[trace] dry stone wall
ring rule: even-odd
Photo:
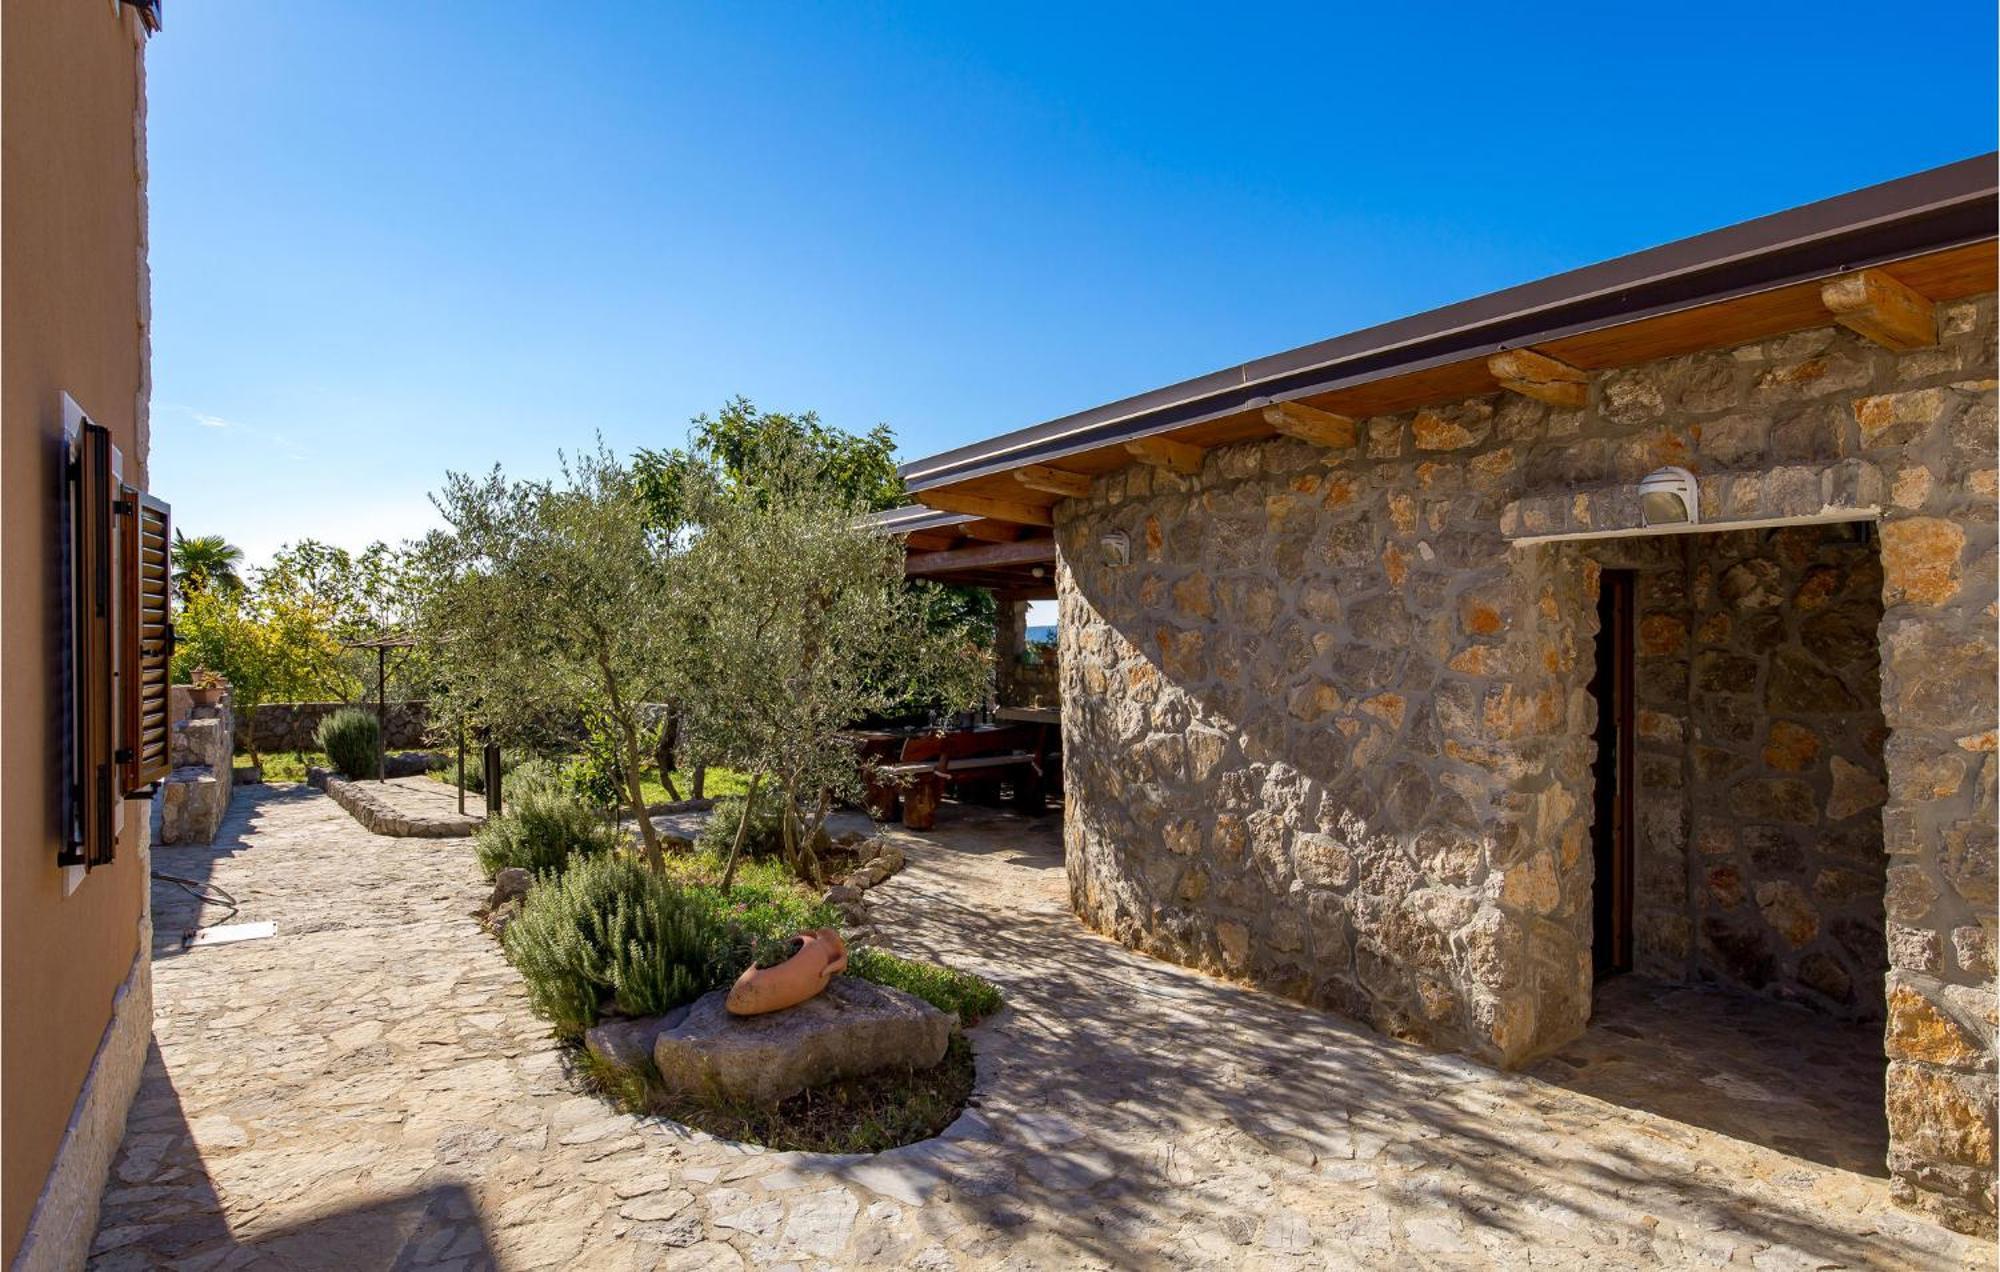
[[[1641,604],[1687,615],[1680,652],[1656,654],[1713,683],[1652,736],[1684,765],[1641,773],[1641,869],[1683,901],[1651,934],[1653,966],[1726,966],[1708,919],[1730,914],[1781,941],[1771,981],[1861,1013],[1871,961],[1841,941],[1834,918],[1864,919],[1869,782],[1885,785],[1888,1102],[1897,1188],[1905,1200],[1973,1230],[1992,1227],[1994,1126],[1995,359],[1993,298],[1940,307],[1940,347],[1897,355],[1833,326],[1598,376],[1586,409],[1564,411],[1507,394],[1364,421],[1358,447],[1334,452],[1284,438],[1212,450],[1192,477],[1134,464],[1057,507],[1068,865],[1073,902],[1085,921],[1139,948],[1362,1016],[1386,1031],[1513,1065],[1580,1031],[1590,999],[1592,675],[1599,559],[1578,542],[1512,543],[1508,537],[1637,527],[1629,486],[1665,463],[1695,469],[1709,523],[1849,510],[1880,516],[1880,770],[1864,724],[1827,726],[1825,711],[1769,709],[1772,681],[1813,667],[1857,699],[1868,692],[1864,657],[1824,659],[1808,641],[1798,598],[1816,564],[1842,569],[1828,603],[1857,608],[1869,585],[1865,562],[1823,560],[1802,540],[1776,563],[1795,619],[1742,690],[1739,636],[1699,629],[1752,594],[1725,596],[1723,574],[1688,557],[1672,597],[1642,587]],[[1727,852],[1705,853],[1691,799],[1716,786],[1745,803]],[[1779,827],[1788,845],[1831,831],[1812,863],[1778,866],[1751,826]],[[1820,735],[1809,776],[1792,777],[1789,756],[1779,719]],[[1726,856],[1746,891],[1733,905],[1693,891]],[[1839,979],[1806,957],[1817,952],[1853,982],[1853,1003],[1827,992]],[[1130,565],[1108,564],[1107,535],[1127,536]],[[1701,739],[1747,712],[1751,733]]]
[[[325,717],[351,707],[373,712],[373,701],[354,703],[264,703],[251,708],[240,743],[246,750],[253,744],[259,752],[312,751],[317,749],[316,730]],[[427,704],[421,701],[388,702],[385,720],[385,748],[393,751],[425,746],[428,723]]]

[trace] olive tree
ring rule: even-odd
[[[855,751],[838,736],[865,717],[918,695],[961,710],[984,693],[988,655],[967,630],[926,625],[919,600],[904,587],[901,542],[871,533],[856,523],[863,504],[834,482],[818,478],[809,458],[778,450],[761,461],[785,470],[761,475],[755,496],[717,499],[691,542],[685,571],[704,601],[683,611],[686,688],[680,700],[685,738],[696,753],[747,772],[752,783],[744,817],[766,783],[781,797],[786,858],[804,879],[821,882],[815,844],[836,798],[860,793]],[[742,843],[741,827],[723,879],[728,888]]]
[[[640,779],[646,702],[669,700],[682,660],[674,642],[689,626],[672,615],[682,591],[684,533],[648,515],[633,475],[600,441],[597,450],[564,459],[558,481],[509,481],[498,467],[481,479],[453,472],[434,501],[448,527],[431,533],[415,549],[414,633],[429,660],[442,720],[478,728],[496,740],[544,746],[564,723],[580,715],[591,728],[613,739],[619,754],[623,803],[637,822],[645,855],[656,867],[662,862],[659,838],[646,812]]]

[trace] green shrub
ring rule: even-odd
[[[504,946],[526,981],[533,1007],[551,1021],[559,1035],[573,1038],[597,1021],[601,1002],[609,998],[624,1015],[650,1015],[665,1012],[729,981],[738,971],[727,959],[735,943],[708,904],[668,876],[652,871],[639,858],[621,852],[583,858],[559,875],[546,875],[529,893],[520,915],[505,929]]]
[[[541,757],[526,757],[510,765],[503,760],[502,794],[504,807],[539,796],[560,796],[570,793],[562,770],[555,761]]]
[[[783,846],[782,813],[781,800],[761,793],[753,806],[742,853],[744,859],[758,859],[780,855]],[[710,816],[700,829],[696,839],[697,851],[726,862],[732,847],[745,801],[742,796],[726,796],[715,800]]]
[[[475,848],[478,861],[489,879],[506,867],[522,867],[538,874],[566,869],[573,857],[601,855],[616,844],[616,835],[591,808],[550,787],[529,782],[520,791],[503,791],[503,813],[486,821],[476,833]]]
[[[370,711],[350,707],[336,711],[323,718],[316,729],[315,738],[319,748],[327,754],[332,765],[343,775],[350,778],[374,777],[376,771],[380,734],[377,720]]]
[[[561,768],[561,780],[571,793],[596,807],[610,807],[619,804],[624,798],[619,767],[614,754],[607,748],[595,744],[595,740],[584,752],[571,760]]]
[[[1004,1000],[998,988],[977,975],[933,964],[917,962],[871,947],[851,949],[847,974],[913,994],[941,1010],[956,1013],[963,1025],[969,1027],[1000,1009]]]

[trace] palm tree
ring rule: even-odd
[[[173,579],[176,590],[185,597],[214,586],[231,592],[241,590],[244,584],[237,568],[244,556],[242,550],[230,544],[221,535],[206,535],[188,538],[175,529],[173,549],[174,567]]]

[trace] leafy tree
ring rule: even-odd
[[[773,484],[804,482],[819,490],[831,490],[862,512],[892,507],[902,501],[902,484],[897,472],[894,433],[885,423],[858,435],[824,424],[815,412],[789,413],[760,411],[748,398],[736,396],[713,417],[705,414],[692,420],[688,450],[640,450],[633,461],[643,497],[663,524],[685,522],[688,511],[675,503],[688,486],[687,469],[696,468],[720,481],[724,495],[760,502],[781,493]]]
[[[470,724],[502,743],[543,745],[561,721],[581,714],[591,729],[609,734],[618,745],[626,806],[637,822],[647,860],[662,865],[659,837],[646,812],[640,781],[644,704],[670,699],[680,656],[672,637],[686,626],[673,617],[685,536],[649,517],[633,470],[620,463],[600,442],[595,451],[564,459],[560,481],[508,481],[498,467],[482,479],[453,472],[434,501],[448,526],[421,541],[412,564],[413,632],[429,656],[439,690],[432,699],[440,720]],[[684,491],[675,497],[690,509],[698,502]]]
[[[633,463],[645,504],[662,525],[684,525],[692,515],[681,503],[687,490],[700,490],[757,507],[790,500],[822,501],[831,499],[857,517],[904,503],[903,486],[897,471],[894,432],[884,423],[858,435],[824,424],[816,412],[790,413],[761,411],[748,399],[738,395],[713,416],[703,414],[692,421],[686,450],[639,450]],[[911,612],[927,633],[950,638],[969,637],[983,647],[992,647],[997,605],[987,590],[912,579],[903,585],[912,593]],[[899,716],[938,710],[944,705],[933,696],[905,683],[908,694],[886,698],[883,714]],[[889,669],[891,688],[899,681]]]
[[[783,794],[785,853],[800,876],[820,883],[814,844],[837,796],[860,793],[854,755],[838,734],[914,691],[959,710],[984,692],[986,653],[963,627],[926,627],[917,595],[904,587],[902,545],[856,526],[863,506],[855,491],[819,465],[811,445],[796,448],[774,447],[755,456],[739,485],[762,492],[759,498],[717,500],[692,541],[685,572],[707,604],[681,608],[686,694],[680,701],[691,751],[751,774],[747,809],[766,780]],[[723,877],[725,890],[733,879],[741,833]]]
[[[232,592],[242,590],[244,583],[238,570],[244,558],[242,550],[230,544],[221,535],[184,536],[177,528],[174,533],[173,552],[174,571],[172,579],[177,595],[184,600],[213,587]]]
[[[308,538],[279,549],[269,565],[255,572],[256,590],[263,595],[287,597],[327,615],[331,637],[340,645],[385,635],[399,628],[409,604],[410,568],[406,551],[378,541],[357,552]],[[373,695],[378,672],[377,656],[369,650],[342,648],[338,694],[342,702]],[[420,655],[394,650],[386,661],[388,695],[399,699],[425,696],[431,676]]]
[[[247,722],[251,709],[266,702],[322,700],[342,687],[342,650],[332,634],[331,615],[307,598],[285,593],[246,589],[234,592],[213,586],[193,592],[175,617],[175,647],[171,676],[176,683],[187,683],[196,667],[206,667],[229,679],[238,716]],[[245,729],[253,759],[259,758],[252,732]]]

